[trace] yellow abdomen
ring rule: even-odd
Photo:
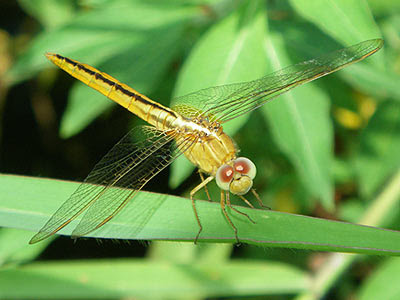
[[[161,130],[166,130],[171,129],[171,124],[175,121],[178,116],[178,114],[166,107],[165,107],[143,95],[109,75],[98,70],[88,65],[60,55],[47,52],[46,57],[56,65],[68,73],[72,76],[98,91],[104,95],[127,109],[150,124]]]

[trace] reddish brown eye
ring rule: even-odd
[[[247,174],[249,170],[249,167],[247,163],[242,160],[240,161],[236,161],[234,165],[236,171],[242,174]]]
[[[232,167],[228,165],[223,165],[217,170],[216,175],[216,180],[217,184],[221,189],[225,190],[229,190],[229,185],[233,177],[234,171]]]
[[[218,169],[217,175],[219,179],[223,182],[230,182],[231,178],[232,180],[233,173],[233,169],[231,166],[227,165],[224,165]]]
[[[243,175],[247,175],[248,176],[252,179],[255,177],[256,173],[256,168],[253,162],[252,163],[249,159],[242,157],[240,157],[236,159],[234,163],[234,167],[235,171]]]

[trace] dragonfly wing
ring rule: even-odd
[[[57,232],[86,210],[85,214],[79,224],[73,232],[73,236],[77,237],[85,235],[103,225],[119,212],[130,199],[152,178],[179,156],[181,152],[191,145],[192,141],[182,139],[179,145],[175,142],[174,132],[164,132],[148,126],[140,126],[133,129],[102,158],[85,180],[70,197],[56,212],[38,233],[31,239],[30,243],[35,243],[44,239]]]
[[[348,65],[361,60],[378,51],[383,45],[383,39],[374,39],[365,41],[355,45],[329,53],[318,58],[302,62],[285,68],[279,71],[270,74],[257,80],[248,82],[214,87],[201,90],[176,99],[174,110],[188,117],[205,116],[212,120],[218,120],[222,123],[230,120],[255,109],[261,106],[270,100],[295,87],[318,78],[334,72]]]

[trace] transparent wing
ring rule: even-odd
[[[211,120],[217,120],[223,123],[255,109],[263,105],[268,101],[297,86],[334,72],[348,65],[359,61],[369,56],[379,50],[383,45],[383,39],[366,40],[360,43],[325,55],[318,58],[302,62],[285,68],[254,81],[207,88],[176,99],[173,109],[185,116],[191,118],[199,116],[207,117]]]
[[[71,235],[76,237],[85,235],[103,225],[119,212],[151,178],[156,175],[193,144],[193,139],[179,138],[179,145],[175,141],[175,132],[163,132],[148,126],[141,126],[133,129],[102,158],[85,180],[70,197],[56,212],[38,233],[31,239],[30,243],[38,242],[57,232],[86,210],[85,214]]]

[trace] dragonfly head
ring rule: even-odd
[[[256,174],[256,167],[253,162],[248,159],[243,157],[239,157],[232,161],[231,163],[222,165],[216,172],[216,181],[218,186],[223,190],[229,191],[234,194],[243,195],[247,193],[251,188],[253,184],[253,180]]]

